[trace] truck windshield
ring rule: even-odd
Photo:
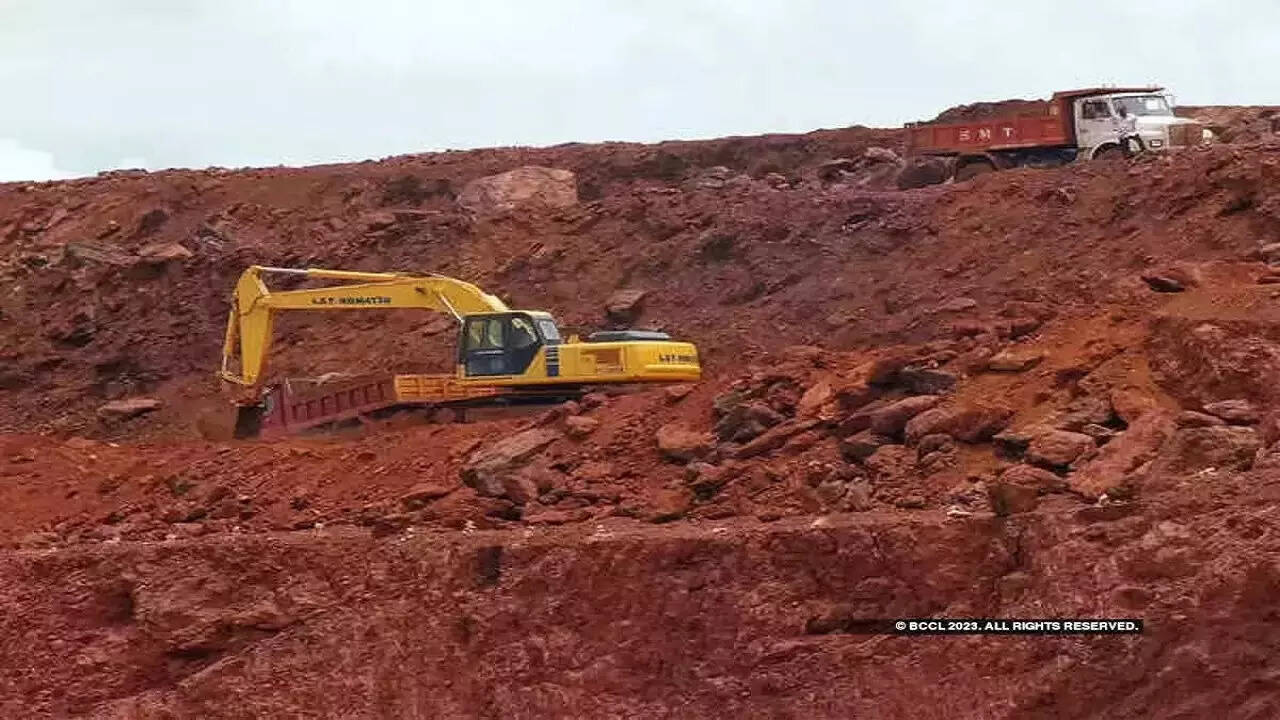
[[[1143,96],[1119,97],[1112,99],[1117,108],[1122,107],[1132,116],[1171,116],[1172,113],[1164,97],[1156,95]]]

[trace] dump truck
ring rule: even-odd
[[[501,299],[468,282],[436,274],[281,268],[254,265],[243,271],[233,293],[218,376],[230,387],[237,410],[235,436],[244,437],[297,432],[403,408],[458,409],[480,405],[563,401],[601,387],[650,383],[679,383],[700,380],[701,368],[697,349],[692,343],[674,341],[666,333],[641,330],[618,330],[593,333],[584,342],[575,336],[563,338],[551,314],[538,310],[511,310]],[[371,311],[409,308],[447,313],[456,319],[459,330],[454,373],[283,380],[267,384],[266,377],[273,321],[279,311]],[[321,287],[273,291],[263,281],[269,274],[343,283]]]
[[[1003,114],[962,122],[927,122],[906,124],[909,154],[952,158],[952,176],[959,181],[989,172],[1017,167],[1054,167],[1077,161],[1122,155],[1116,128],[1121,112],[1137,121],[1135,130],[1144,150],[1157,152],[1209,142],[1213,134],[1200,123],[1173,115],[1173,97],[1158,86],[1136,87],[1097,87],[1055,92],[1049,100],[1032,105],[1040,110]]]

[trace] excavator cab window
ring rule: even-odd
[[[538,320],[538,326],[541,335],[545,343],[549,345],[559,345],[562,339],[555,322],[549,318],[543,318]]]
[[[503,313],[466,317],[464,321],[463,342],[459,350],[461,363],[466,376],[520,375],[527,369],[542,344],[531,318],[523,313]]]

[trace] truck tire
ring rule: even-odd
[[[956,170],[954,178],[957,182],[961,182],[969,180],[979,175],[994,172],[995,168],[989,161],[983,160],[975,160],[967,163]]]
[[[1097,161],[1111,161],[1123,158],[1123,153],[1121,149],[1118,145],[1113,144],[1102,147],[1094,153],[1092,160]]]

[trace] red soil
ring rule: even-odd
[[[1280,145],[1228,145],[1123,163],[995,173],[975,181],[906,192],[867,192],[817,179],[821,162],[899,143],[897,133],[856,128],[794,137],[446,153],[296,170],[182,171],[1,187],[0,388],[0,539],[5,578],[0,715],[20,717],[639,717],[1179,717],[1276,715],[1274,617],[1276,515],[1280,326],[1267,263],[1280,239]],[[602,326],[604,300],[619,287],[650,290],[639,323],[698,343],[709,377],[682,397],[658,387],[545,414],[433,426],[407,417],[348,433],[268,442],[224,440],[227,409],[213,377],[233,278],[248,264],[432,270],[473,281],[523,307],[550,309],[572,331]],[[292,317],[278,325],[273,369],[279,375],[447,369],[452,330],[427,314]],[[1132,638],[882,638],[848,633],[861,617],[933,614],[955,616],[1137,616],[1150,631]],[[574,170],[583,202],[572,208],[473,218],[450,199],[469,180],[529,163]],[[1009,468],[1030,469],[995,431],[1039,433],[1050,427],[1099,433],[1100,445],[1042,478],[1029,507],[1008,507]],[[849,439],[894,401],[938,393],[937,430],[921,436],[897,423],[874,455],[858,457]],[[536,457],[512,464],[498,493],[464,484],[468,469],[501,438],[545,428],[556,435]],[[1257,417],[1195,429],[1176,413],[1248,398]],[[105,423],[95,413],[105,401],[142,394],[164,401],[161,411]],[[670,425],[694,438],[697,463],[659,451],[657,430]],[[181,243],[191,258],[143,263],[133,253],[153,243]],[[761,426],[735,437],[724,412],[735,403]],[[722,184],[697,182],[714,165],[744,176]],[[390,227],[369,230],[371,213],[400,210]],[[1024,370],[996,370],[999,354],[1029,359]],[[564,418],[578,412],[596,424],[575,436]],[[976,430],[994,412],[1000,427]]]

